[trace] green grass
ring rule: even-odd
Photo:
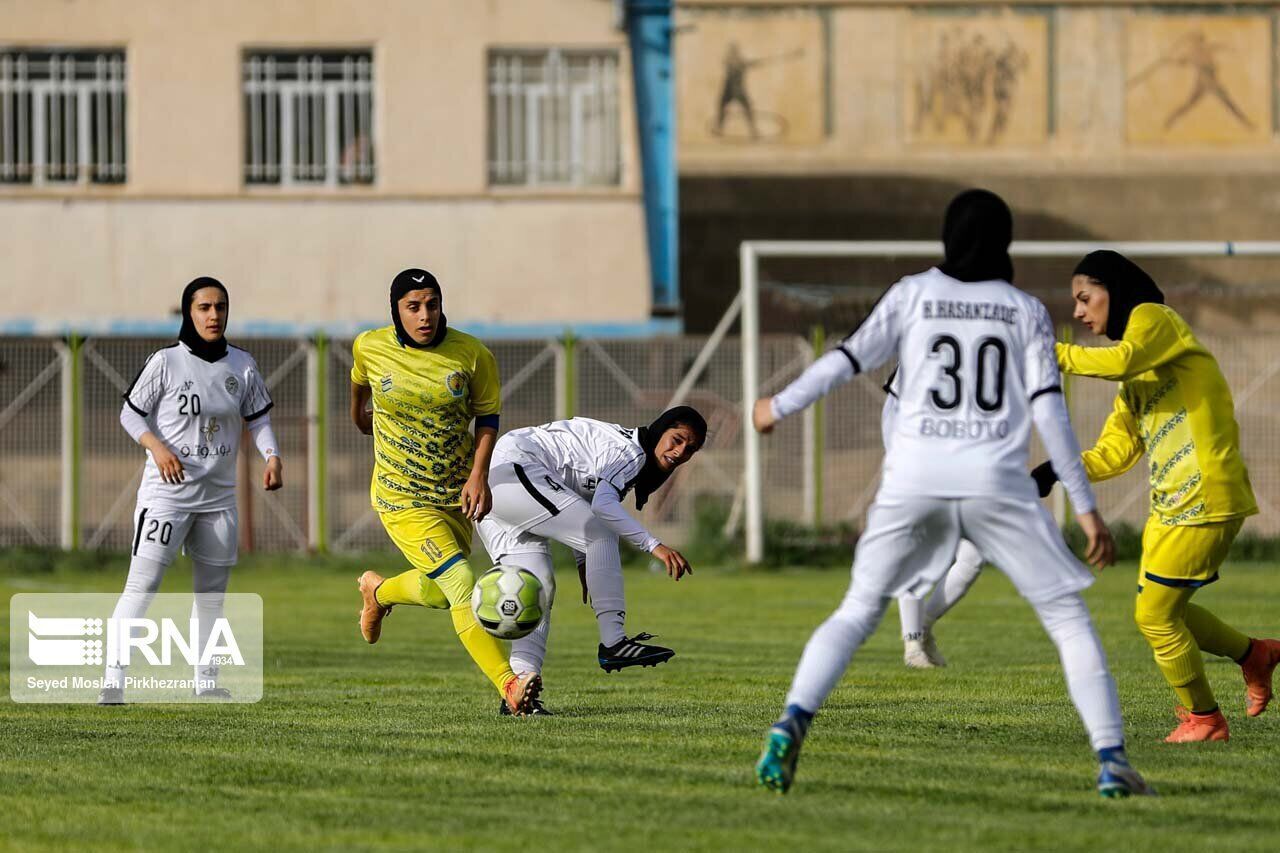
[[[1135,569],[1116,566],[1088,593],[1120,686],[1133,761],[1164,794],[1156,800],[1103,801],[1093,791],[1094,762],[1065,692],[1053,648],[1004,578],[990,570],[937,632],[950,668],[921,673],[902,668],[894,612],[860,654],[813,728],[792,794],[780,798],[755,787],[751,768],[809,633],[836,604],[848,580],[845,571],[738,572],[707,567],[680,585],[642,570],[627,573],[631,630],[653,630],[679,654],[663,667],[606,675],[595,666],[595,621],[577,599],[576,579],[564,575],[546,676],[553,719],[500,719],[497,698],[458,646],[444,613],[399,608],[388,621],[381,644],[366,647],[356,632],[354,565],[293,559],[255,562],[233,576],[232,591],[261,593],[267,614],[265,696],[259,705],[122,707],[0,704],[0,843],[15,849],[436,849],[855,850],[1274,850],[1280,833],[1280,813],[1273,804],[1280,753],[1280,707],[1255,720],[1243,714],[1243,688],[1235,665],[1211,662],[1209,672],[1234,728],[1230,744],[1165,746],[1173,703],[1129,617]],[[1250,632],[1277,632],[1274,565],[1233,565],[1197,599]],[[0,592],[115,591],[123,574],[71,567],[39,573],[0,573]],[[189,588],[189,573],[180,563],[165,583],[166,592]]]

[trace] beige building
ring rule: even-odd
[[[199,273],[218,276],[233,293],[233,332],[325,327],[338,332],[384,322],[389,279],[405,266],[427,266],[442,280],[450,320],[479,329],[558,329],[566,326],[649,327],[651,301],[628,53],[609,0],[327,0],[58,0],[0,0],[0,285],[5,293],[0,328],[168,329],[181,286]]]

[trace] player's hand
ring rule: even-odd
[[[482,520],[489,512],[492,507],[492,495],[486,477],[479,477],[472,475],[464,486],[461,493],[461,507],[463,515],[474,522]]]
[[[155,463],[163,481],[172,484],[180,484],[185,478],[184,467],[176,455],[160,442],[156,441],[150,449]]]
[[[263,475],[263,488],[267,491],[274,491],[279,489],[283,486],[282,473],[282,462],[279,456],[272,455],[268,460]]]
[[[679,552],[660,543],[652,552],[653,556],[665,563],[668,575],[677,581],[686,574],[692,574],[692,569],[688,562]]]
[[[761,398],[755,402],[752,413],[753,425],[757,432],[767,434],[772,431],[777,421],[772,412],[771,398]]]
[[[1086,560],[1098,569],[1102,569],[1112,564],[1115,557],[1115,544],[1111,532],[1100,514],[1096,510],[1077,515],[1077,520],[1087,537]]]
[[[1052,490],[1054,483],[1058,481],[1058,477],[1052,466],[1051,461],[1046,461],[1035,467],[1030,473],[1031,478],[1035,481],[1040,498],[1048,497]]]

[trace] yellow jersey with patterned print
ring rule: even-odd
[[[1088,478],[1098,482],[1126,472],[1146,454],[1149,470],[1151,513],[1165,526],[1207,524],[1251,515],[1259,512],[1239,446],[1239,431],[1230,390],[1216,360],[1196,338],[1186,323],[1171,307],[1144,302],[1133,309],[1122,340],[1112,347],[1089,347],[1059,343],[1056,349],[1059,366],[1065,373],[1116,380],[1120,383],[1112,410],[1094,447],[1082,454]]]
[[[432,348],[406,347],[397,339],[393,325],[359,334],[353,345],[352,382],[372,389],[375,464],[371,484],[371,502],[376,511],[388,512],[411,508],[458,508],[461,492],[471,472],[475,439],[469,425],[474,417],[500,414],[500,382],[496,362],[491,352],[475,337],[448,327],[444,339]]]

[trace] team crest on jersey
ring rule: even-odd
[[[237,393],[239,386],[239,382],[235,376],[227,376],[224,383],[228,393],[234,395]]]
[[[392,391],[393,385],[392,376],[389,374],[382,377],[380,381],[380,388],[383,393],[386,393]]]
[[[453,397],[459,398],[463,396],[466,386],[466,377],[462,372],[455,372],[449,374],[445,379],[445,385]]]

